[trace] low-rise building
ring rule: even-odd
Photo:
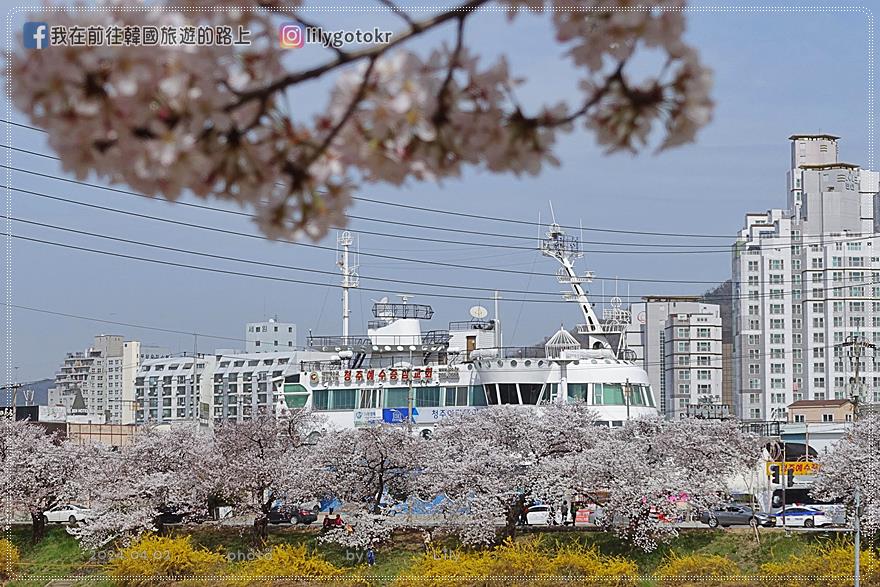
[[[245,335],[246,345],[245,352],[250,353],[290,352],[296,350],[296,324],[279,322],[276,317],[265,322],[247,323]]]
[[[801,400],[794,402],[788,406],[789,423],[830,423],[853,422],[854,404],[850,399],[819,399],[817,400]]]

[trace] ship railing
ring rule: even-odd
[[[752,434],[761,437],[779,437],[781,434],[781,421],[756,421],[754,422],[740,422],[740,429],[743,433]]]
[[[357,335],[345,337],[343,336],[327,336],[319,335],[317,336],[311,336],[307,337],[307,345],[314,348],[369,348],[372,343],[368,335]]]
[[[480,357],[478,352],[475,356],[472,351],[472,359],[478,359],[480,358],[488,360],[499,359],[507,359],[516,358],[520,359],[533,358],[546,358],[546,353],[544,347],[493,347],[476,349],[476,351],[487,351],[487,356]]]
[[[449,322],[449,331],[485,330],[492,330],[494,327],[494,320],[469,320],[467,321],[455,321]]]

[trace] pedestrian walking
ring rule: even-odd
[[[374,551],[372,547],[369,547],[367,553],[367,562],[369,566],[374,566],[375,564],[375,555]]]
[[[562,506],[562,521],[563,525],[568,525],[569,510],[569,506],[568,502],[564,500]]]

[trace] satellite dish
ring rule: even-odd
[[[470,308],[469,312],[471,317],[478,319],[485,319],[488,315],[488,311],[485,307],[477,305]]]

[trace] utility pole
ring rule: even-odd
[[[867,353],[867,349],[876,349],[875,345],[866,341],[862,334],[858,332],[847,336],[846,341],[838,346],[847,348],[847,353],[854,376],[850,379],[850,397],[853,404],[853,418],[854,426],[860,415],[862,396],[864,388],[860,375],[861,360]],[[860,526],[861,506],[860,488],[857,482],[854,492],[854,519],[853,523],[854,539],[854,587],[860,587],[860,554],[861,530]]]
[[[4,386],[0,386],[0,391],[11,391],[12,395],[12,401],[10,409],[11,417],[15,420],[15,411],[17,399],[17,390],[24,386],[20,383],[12,383]]]

